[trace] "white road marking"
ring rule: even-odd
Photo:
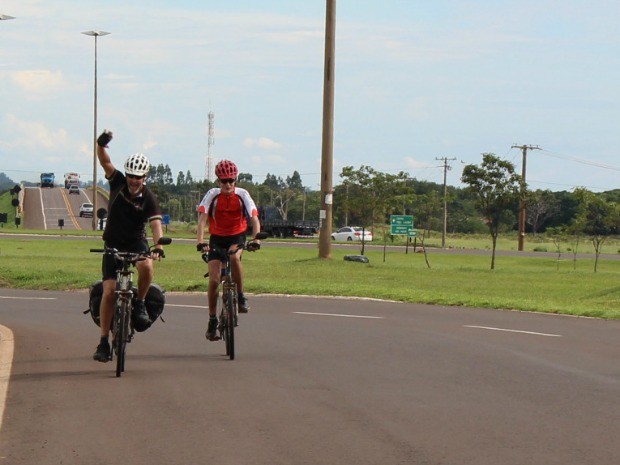
[[[44,204],[42,196],[42,191],[40,188],[38,189],[40,198],[42,217],[43,215],[43,220],[44,230],[47,230],[47,217],[46,219]]]
[[[9,296],[0,296],[0,299],[4,299],[23,300],[56,300],[56,298],[54,297],[29,297]]]
[[[498,331],[518,333],[534,335],[548,337],[562,337],[562,335],[556,334],[552,334],[536,332],[519,330],[515,330],[502,328],[491,327],[471,325],[464,325],[464,327],[478,329],[483,329],[487,330]]]
[[[318,313],[312,312],[293,312],[291,313],[303,315],[324,316],[338,317],[351,318],[374,319],[384,319],[384,317],[368,316],[345,314]]]
[[[0,299],[4,299],[25,300],[56,300],[56,297],[14,297],[7,295],[0,295]]]
[[[166,307],[176,307],[195,308],[199,308],[204,309],[208,308],[208,306],[190,305],[174,304],[170,304],[166,303],[165,306]]]

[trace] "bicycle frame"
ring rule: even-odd
[[[134,268],[139,261],[145,260],[149,257],[152,247],[149,248],[149,252],[121,252],[116,249],[106,247],[103,249],[91,249],[90,251],[96,253],[103,253],[113,256],[118,262],[116,277],[115,302],[111,328],[113,339],[112,345],[113,351],[116,355],[116,377],[120,377],[125,368],[125,361],[126,345],[132,341],[135,331],[131,320],[131,316],[135,294],[133,283]],[[171,239],[163,237],[158,240],[157,245],[166,245],[171,243]]]
[[[117,356],[116,371],[116,376],[120,377],[125,367],[126,344],[131,342],[135,333],[131,319],[131,313],[133,306],[134,293],[133,286],[133,272],[132,265],[135,265],[134,258],[136,254],[131,256],[118,253],[114,255],[122,262],[117,272],[116,288],[115,292],[116,298],[112,323],[113,348]]]
[[[230,259],[231,252],[227,252],[226,257],[221,272],[222,274],[220,284],[221,298],[220,315],[218,328],[221,338],[225,341],[226,349],[226,353],[232,361],[235,357],[234,330],[237,324],[238,313],[237,290],[237,285],[232,278],[232,273]]]
[[[220,336],[226,343],[226,355],[233,361],[235,357],[235,329],[238,319],[238,292],[237,285],[232,276],[231,260],[230,256],[247,248],[245,243],[244,245],[239,245],[238,249],[229,250],[218,248],[219,252],[224,258],[222,261],[220,283],[218,289],[218,294],[220,297],[218,305],[220,310],[219,315],[218,329]],[[258,233],[255,239],[265,239],[268,235],[265,233]],[[208,262],[208,254],[203,252],[202,257],[205,262]],[[210,275],[206,272],[205,277]]]

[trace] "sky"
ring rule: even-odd
[[[175,175],[189,171],[195,180],[207,177],[208,113],[214,114],[213,160],[230,159],[259,183],[269,174],[285,178],[299,171],[303,184],[314,191],[320,188],[326,0],[135,0],[129,1],[1,0],[0,14],[14,16],[14,20],[0,21],[0,170],[16,181],[36,181],[41,172],[80,172],[84,181],[93,179],[94,38],[80,33],[95,29],[112,33],[97,39],[98,133],[106,127],[115,133],[109,152],[119,168],[130,154],[142,151],[154,165],[167,164]],[[443,183],[445,158],[449,166],[446,183],[459,187],[463,166],[482,162],[482,153],[492,153],[513,163],[519,175],[522,171],[522,150],[513,146],[538,146],[527,152],[526,179],[531,189],[570,190],[581,186],[596,192],[620,188],[620,129],[620,2],[613,0],[337,0],[333,161],[333,182],[339,184],[342,167],[367,165],[386,173],[406,172],[418,180]]]

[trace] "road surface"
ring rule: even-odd
[[[0,373],[0,383],[9,381],[0,440],[0,464],[199,464],[303,464],[600,465],[620,464],[620,322],[515,312],[430,306],[359,300],[251,296],[252,312],[239,318],[236,361],[226,359],[223,344],[205,341],[206,316],[204,294],[169,294],[163,322],[159,321],[129,345],[125,375],[114,377],[114,365],[91,360],[99,332],[85,310],[87,293],[0,289],[0,322],[5,348],[12,333],[14,350],[10,376]]]
[[[63,230],[92,230],[92,217],[79,217],[79,209],[82,203],[92,203],[92,189],[80,189],[79,195],[69,194],[67,189],[60,187],[50,188],[26,187],[24,193],[23,207],[24,213],[23,228],[37,230],[60,230],[59,219],[62,219],[64,223]],[[98,193],[98,208],[107,206],[107,199]]]

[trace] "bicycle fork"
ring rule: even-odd
[[[228,308],[233,308],[234,326],[238,326],[238,322],[236,312],[234,311],[237,307],[237,300],[236,283],[232,282],[224,282],[222,286],[222,307],[220,317],[219,326],[220,332],[224,332],[228,321]],[[229,296],[232,296],[232,306],[229,307],[228,302]]]
[[[126,321],[124,335],[127,343],[131,341],[135,333],[131,319],[134,295],[132,277],[133,273],[130,272],[126,274],[124,273],[120,275],[117,281],[118,285],[116,292],[117,312],[126,312],[123,318],[118,318],[122,316],[117,313],[117,322]]]

